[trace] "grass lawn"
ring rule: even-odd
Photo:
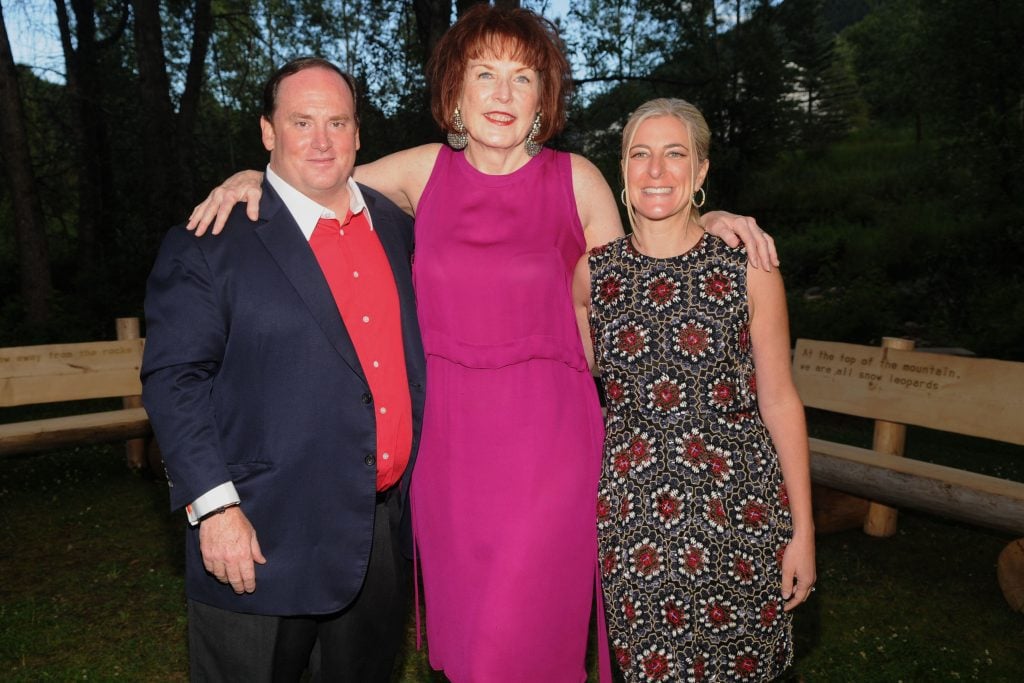
[[[165,485],[133,473],[124,466],[121,447],[103,446],[0,459],[0,681],[187,681],[182,558],[182,515],[168,513]],[[819,589],[796,616],[797,660],[791,679],[810,681],[1017,681],[1024,670],[1024,615],[1009,610],[996,583],[995,561],[1012,537],[912,513],[902,513],[898,535],[888,539],[869,538],[857,529],[818,537]],[[980,471],[1024,481],[1023,449],[970,439],[911,433],[911,448],[949,463],[966,457]],[[412,625],[400,681],[444,681],[428,671],[423,654],[415,651]],[[863,427],[817,420],[816,435],[843,434],[851,444],[863,437]]]

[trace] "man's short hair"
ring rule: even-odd
[[[263,107],[262,116],[271,122],[277,104],[276,100],[280,83],[287,77],[310,68],[322,68],[330,70],[338,74],[346,83],[351,91],[355,108],[355,123],[359,125],[359,100],[355,78],[330,61],[320,57],[309,56],[294,59],[288,62],[278,69],[266,82],[263,93]]]

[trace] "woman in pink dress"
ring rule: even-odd
[[[583,157],[542,148],[564,125],[570,73],[555,26],[532,11],[500,9],[483,4],[473,7],[445,34],[431,60],[432,112],[452,147],[428,143],[356,168],[355,179],[380,191],[416,218],[415,284],[428,371],[427,394],[421,441],[411,490],[414,530],[423,580],[430,664],[456,682],[568,683],[586,680],[585,651],[598,574],[594,501],[597,494],[603,431],[599,404],[577,330],[571,292],[573,267],[585,251],[623,235],[615,200],[599,170]],[[195,211],[192,223],[207,225],[216,213],[245,196],[252,210],[258,198],[259,174],[237,174]],[[748,241],[763,234],[749,219],[719,216],[709,229],[735,242],[735,232]]]

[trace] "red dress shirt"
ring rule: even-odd
[[[390,264],[381,244],[363,210],[353,215],[351,209],[340,223],[337,219],[321,218],[310,239],[310,244],[324,273],[369,384],[375,410],[377,439],[377,491],[386,490],[398,482],[409,461],[412,441],[412,411],[406,369],[398,294]]]

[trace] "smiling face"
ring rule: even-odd
[[[353,95],[348,85],[339,74],[323,67],[310,67],[284,78],[278,88],[272,120],[261,119],[263,145],[271,152],[270,167],[286,182],[310,198],[337,211],[340,203],[343,216],[347,197],[347,181],[353,170],[359,139]]]
[[[469,61],[466,67],[462,92],[459,101],[461,115],[470,138],[470,145],[480,145],[486,148],[508,150],[522,145],[529,133],[538,110],[539,96],[539,77],[537,71],[531,67],[508,57],[487,54]]]
[[[709,166],[708,160],[699,160],[694,151],[689,127],[680,119],[671,115],[656,115],[645,119],[636,128],[623,162],[628,197],[638,220],[659,221],[679,216],[688,217],[692,195],[703,182]]]

